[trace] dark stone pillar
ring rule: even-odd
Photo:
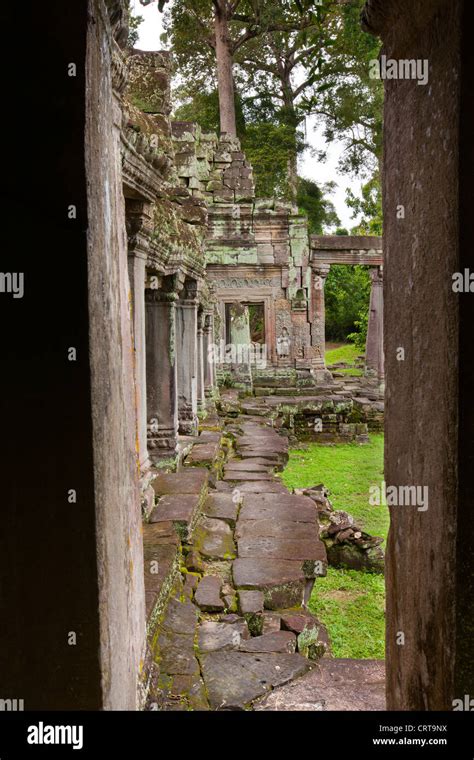
[[[197,407],[199,411],[204,410],[206,403],[205,396],[204,373],[204,365],[206,358],[204,355],[204,331],[205,315],[202,309],[198,310],[197,325]]]
[[[370,269],[371,283],[371,289],[365,359],[365,370],[367,375],[375,377],[381,382],[384,377],[383,323],[383,267],[374,267]]]
[[[128,266],[132,299],[135,382],[135,391],[137,410],[137,434],[140,469],[142,476],[147,470],[150,463],[147,447],[147,406],[146,383],[146,349],[145,326],[145,273],[148,248],[148,233],[151,222],[151,213],[150,204],[136,200],[126,199],[126,212],[128,243]]]
[[[317,383],[332,383],[333,379],[331,373],[327,369],[325,363],[325,309],[324,288],[326,279],[330,269],[330,264],[311,263],[312,273],[312,313],[311,336],[312,358],[312,371]]]
[[[153,464],[163,459],[175,456],[177,447],[178,419],[177,394],[177,367],[175,345],[176,319],[175,313],[178,296],[175,286],[175,277],[163,278],[162,288],[158,289],[146,289],[146,374],[147,396],[147,434],[149,455]]]
[[[204,372],[204,389],[206,397],[212,397],[215,387],[215,375],[216,369],[214,352],[212,348],[214,344],[214,336],[213,313],[205,313],[204,330],[203,354]]]
[[[178,416],[179,432],[185,435],[193,435],[197,433],[198,422],[197,413],[197,311],[198,307],[197,292],[197,282],[193,280],[186,280],[180,299],[177,303],[176,320],[176,344],[177,366],[178,400]]]

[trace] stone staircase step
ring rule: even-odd
[[[259,653],[255,654],[233,651],[201,653],[200,662],[211,709],[242,710],[249,706],[256,698],[287,682],[304,674],[310,667],[310,662],[298,654]]]
[[[239,504],[231,493],[210,493],[205,502],[202,509],[202,513],[208,517],[223,520],[229,523],[231,527],[234,527],[237,519]]]
[[[255,711],[386,711],[385,694],[385,666],[383,660],[321,659],[315,668],[291,684],[276,689],[253,706]]]

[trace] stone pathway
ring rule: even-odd
[[[263,417],[248,415],[235,416],[224,432],[233,442],[224,461],[219,432],[203,431],[186,460],[185,467],[176,473],[159,475],[153,483],[157,501],[144,530],[147,599],[151,654],[155,663],[148,708],[164,710],[300,709],[291,706],[295,701],[311,703],[307,696],[314,682],[301,679],[311,677],[318,659],[329,652],[326,629],[305,608],[317,575],[325,575],[327,562],[324,544],[320,540],[316,505],[309,497],[290,494],[275,473],[283,468],[288,456],[288,442]],[[285,708],[286,688],[301,683],[301,690],[294,692]],[[323,709],[321,688],[314,707],[301,709]],[[204,467],[189,466],[204,462]]]

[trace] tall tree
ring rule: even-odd
[[[314,2],[307,0],[213,0],[180,0],[171,5],[165,15],[165,32],[172,46],[179,72],[185,80],[191,79],[197,87],[207,86],[215,65],[219,97],[220,123],[221,130],[233,136],[237,134],[235,107],[234,64],[243,49],[252,41],[268,35],[289,33],[310,27],[315,17],[313,12]]]

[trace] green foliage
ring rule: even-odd
[[[359,318],[354,322],[356,329],[354,332],[348,334],[346,339],[350,340],[358,351],[364,352],[366,344],[368,327],[368,310],[362,310],[359,314]]]
[[[359,321],[363,312],[368,313],[370,297],[370,278],[367,266],[336,265],[331,267],[325,284],[326,330],[326,339],[331,340],[338,340],[345,341],[349,333],[357,331],[356,321]]]
[[[276,196],[282,198],[289,198],[288,169],[288,163],[294,151],[294,132],[289,126],[272,123],[257,123],[253,124],[247,124],[242,139],[242,146],[248,160],[253,167],[256,184],[256,197],[267,197]]]
[[[129,15],[129,31],[128,35],[127,44],[128,48],[133,49],[138,41],[139,37],[139,33],[138,28],[143,23],[144,19],[142,15],[133,16],[131,12],[130,3],[129,1],[128,5]]]
[[[352,217],[363,215],[359,222],[352,230],[352,234],[361,235],[377,235],[381,236],[383,232],[382,209],[382,197],[379,176],[376,172],[371,179],[366,183],[362,185],[361,192],[361,197],[356,197],[348,187],[346,193],[346,203],[353,211]]]
[[[335,183],[327,183],[321,187],[311,180],[299,178],[298,183],[297,204],[301,211],[305,213],[308,219],[308,226],[310,234],[323,235],[331,226],[337,226],[340,222],[333,204],[324,194],[334,191]]]
[[[378,168],[382,150],[383,83],[380,79],[370,79],[370,61],[377,59],[381,43],[374,37],[361,31],[359,15],[366,0],[351,0],[340,4],[331,21],[329,40],[322,52],[322,62],[318,78],[309,94],[304,98],[301,107],[317,115],[318,124],[323,125],[325,137],[328,142],[338,139],[345,145],[339,165],[340,171],[368,176]]]

